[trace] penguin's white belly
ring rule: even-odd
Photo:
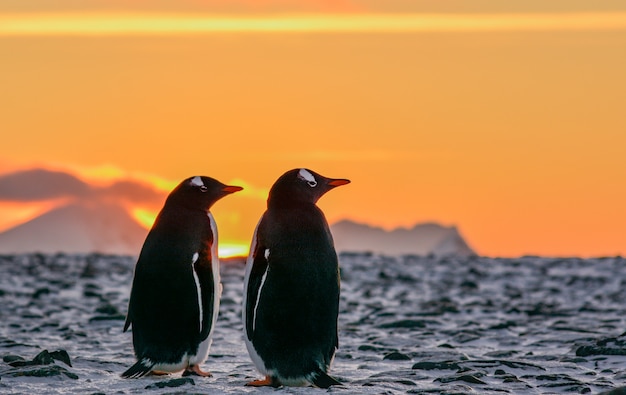
[[[244,326],[244,339],[246,347],[253,362],[259,372],[265,375],[271,376],[276,373],[267,369],[264,362],[257,352],[249,338],[247,327],[247,319],[255,319],[255,317],[247,317],[246,313],[247,309],[247,303],[253,303],[247,300],[247,293],[249,285],[251,271],[253,264],[253,252],[255,251],[257,243],[257,234],[260,220],[255,229],[252,240],[249,257],[247,258],[245,275],[244,276],[243,304],[242,315]],[[258,307],[258,300],[260,296],[260,289],[257,299],[254,303]],[[254,312],[256,313],[256,307]]]
[[[219,310],[220,300],[223,288],[221,283],[219,266],[220,264],[218,256],[218,235],[215,221],[211,213],[207,213],[213,235],[213,243],[211,247],[211,260],[213,279],[213,299],[214,303],[213,308],[213,314],[209,321],[210,329],[207,337],[201,341],[195,354],[189,355],[187,363],[191,366],[201,364],[207,359],[212,341],[212,337]],[[199,309],[200,314],[199,321],[203,321],[202,315],[207,313],[202,310],[201,293],[198,283]],[[200,324],[200,331],[202,329]]]

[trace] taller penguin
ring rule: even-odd
[[[199,365],[207,359],[213,329],[218,313],[221,288],[217,250],[218,240],[216,224],[209,210],[218,199],[243,188],[236,186],[228,186],[210,177],[196,176],[182,181],[169,195],[145,241],[136,265],[124,331],[132,325],[133,344],[137,362],[121,375],[126,378],[136,378],[152,373],[169,373],[185,370],[184,374],[212,375],[201,370]]]
[[[244,339],[252,361],[265,378],[247,383],[253,386],[298,386],[313,385],[324,388],[341,384],[327,374],[338,345],[337,322],[340,286],[338,260],[330,230],[324,214],[316,205],[319,198],[334,187],[347,184],[350,180],[326,178],[308,169],[295,169],[285,173],[275,182],[270,191],[267,203],[267,209],[256,228],[246,266],[243,300]]]

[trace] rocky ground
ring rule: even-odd
[[[341,255],[342,289],[340,320],[340,346],[331,373],[346,385],[327,391],[342,394],[527,394],[599,393],[626,394],[626,316],[626,259],[617,257],[592,259],[557,259],[526,257],[517,259],[406,257],[395,258],[361,254]],[[242,339],[241,306],[243,260],[222,262],[224,292],[210,356],[204,367],[213,373],[213,378],[170,376],[125,380],[118,375],[134,362],[130,334],[122,332],[134,264],[132,257],[92,255],[30,255],[0,256],[0,393],[12,394],[48,393],[52,394],[217,393],[285,393],[310,394],[325,391],[311,388],[244,388],[245,382],[259,377],[249,359]]]

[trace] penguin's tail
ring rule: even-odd
[[[319,388],[328,388],[334,385],[343,385],[339,381],[334,378],[330,376],[325,372],[320,369],[312,374],[310,381],[315,386]]]
[[[147,358],[142,358],[133,365],[120,376],[123,378],[140,378],[145,376],[149,374],[153,369],[156,364]]]

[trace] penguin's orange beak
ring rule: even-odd
[[[239,186],[225,186],[222,190],[222,191],[230,194],[231,193],[237,192],[243,190],[243,188]]]
[[[348,184],[350,183],[350,180],[344,179],[333,179],[328,182],[328,185],[335,187]]]

